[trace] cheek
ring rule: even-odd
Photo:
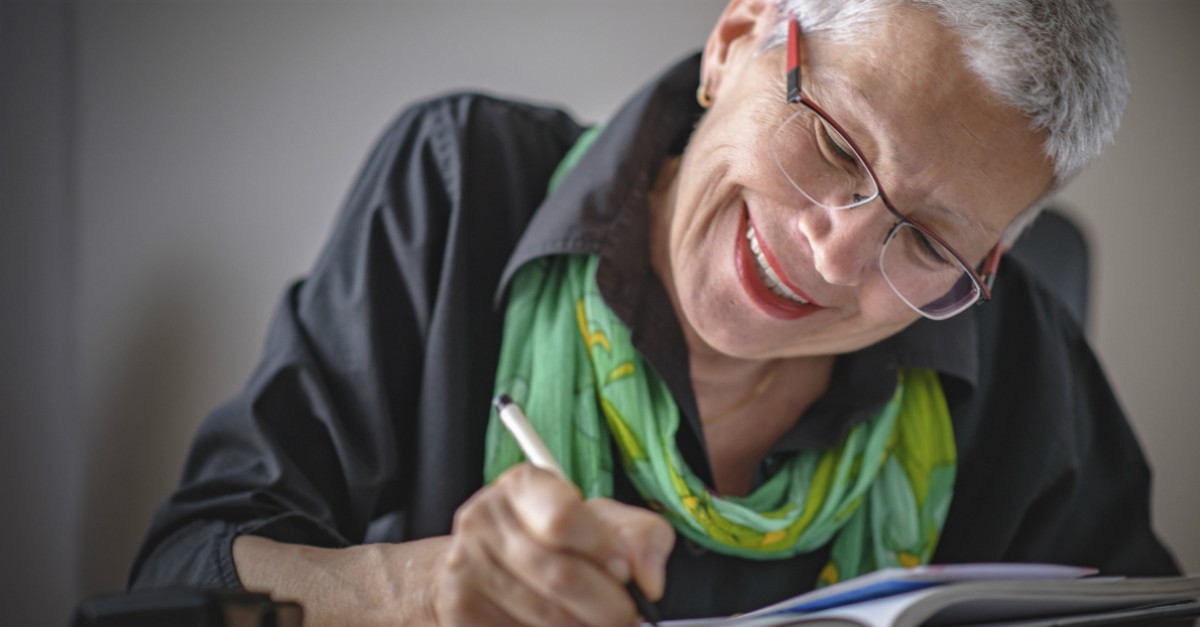
[[[877,275],[859,290],[858,307],[858,316],[866,327],[895,331],[903,328],[920,318],[919,314],[900,300],[881,275]]]

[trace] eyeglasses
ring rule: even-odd
[[[787,103],[802,105],[783,122],[773,137],[771,147],[774,160],[793,187],[817,206],[839,210],[862,206],[878,198],[897,221],[886,237],[879,257],[880,269],[885,279],[900,299],[923,316],[936,320],[947,319],[977,304],[990,300],[992,284],[1002,251],[998,244],[986,255],[978,272],[940,236],[896,209],[883,190],[875,173],[857,145],[840,125],[800,90],[801,51],[798,20],[791,15],[788,26]]]

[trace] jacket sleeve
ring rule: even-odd
[[[464,94],[431,100],[404,112],[379,140],[347,199],[331,237],[309,276],[288,288],[274,314],[260,362],[244,390],[205,419],[192,443],[178,488],[157,510],[129,577],[132,589],[176,585],[240,588],[230,549],[237,535],[252,534],[289,542],[336,548],[363,541],[374,519],[402,510],[412,489],[411,459],[427,337],[437,314],[443,274],[451,260],[462,264],[462,251],[450,244],[464,219],[465,188],[482,177],[510,177],[529,141],[569,145],[565,113]],[[514,242],[529,216],[492,211],[479,227],[503,233],[497,252]],[[556,132],[535,133],[536,126],[520,124],[531,119]],[[497,164],[475,169],[471,160]],[[519,199],[521,206],[536,206],[536,200]],[[522,132],[536,139],[519,139]]]

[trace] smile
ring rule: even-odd
[[[787,287],[768,263],[759,243],[753,225],[748,223],[745,236],[756,261],[756,267],[760,277],[768,288],[777,295],[807,305],[809,301],[801,297]]]
[[[743,289],[755,305],[770,316],[781,320],[796,320],[824,309],[797,287],[784,278],[769,248],[763,245],[749,215],[749,209],[743,205],[734,251],[736,271]]]

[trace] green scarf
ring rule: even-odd
[[[598,256],[564,255],[537,259],[524,265],[513,278],[496,381],[496,394],[506,393],[522,406],[540,436],[585,497],[612,496],[612,441],[616,444],[625,473],[650,506],[671,521],[681,535],[712,551],[754,559],[780,559],[817,549],[833,539],[831,559],[816,582],[822,586],[885,567],[910,567],[930,561],[950,503],[956,470],[956,452],[948,408],[936,373],[924,369],[902,370],[893,398],[876,416],[852,429],[834,449],[793,454],[780,470],[746,497],[723,497],[714,492],[687,467],[675,443],[681,417],[668,388],[634,349],[627,329],[603,301],[594,283]],[[525,457],[492,410],[486,441],[485,480],[489,483]]]

